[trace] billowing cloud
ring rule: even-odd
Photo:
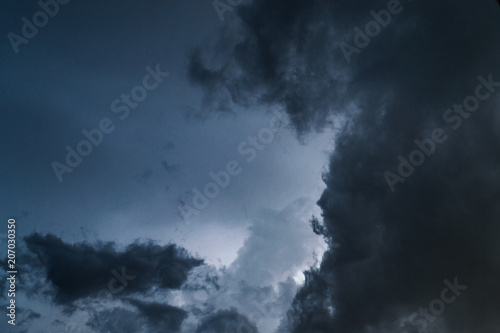
[[[270,333],[275,331],[290,306],[302,280],[301,272],[315,264],[313,253],[320,257],[326,247],[322,238],[314,234],[309,225],[312,204],[310,200],[302,198],[291,203],[281,211],[263,210],[258,217],[253,220],[249,230],[250,234],[239,251],[237,259],[228,267],[217,270],[212,267],[204,266],[194,269],[183,288],[182,302],[190,305],[191,312],[199,321],[232,307],[236,311],[250,320],[260,333]]]
[[[161,246],[152,242],[146,243],[134,243],[129,245],[122,251],[116,249],[115,244],[111,242],[94,244],[84,243],[69,244],[64,242],[59,238],[50,234],[45,236],[35,233],[25,238],[28,249],[36,258],[32,264],[35,268],[40,266],[46,273],[46,278],[55,289],[54,301],[59,304],[69,304],[79,299],[87,297],[99,297],[105,294],[102,290],[121,295],[128,295],[134,293],[146,293],[154,288],[163,289],[175,289],[180,288],[187,278],[189,271],[193,268],[201,265],[204,261],[192,257],[183,249],[172,244]]]
[[[337,246],[326,253],[320,268],[308,272],[305,285],[297,295],[282,330],[290,332],[415,332],[426,328],[446,333],[466,330],[473,333],[495,332],[499,328],[500,290],[496,282],[500,277],[499,244],[500,230],[498,204],[500,197],[498,117],[500,66],[496,58],[499,53],[500,15],[496,1],[459,2],[453,1],[310,1],[256,0],[251,5],[239,7],[233,33],[225,32],[215,49],[216,57],[200,50],[193,52],[190,65],[191,81],[205,88],[207,102],[228,100],[239,105],[283,104],[293,119],[299,134],[326,126],[330,117],[347,116],[347,122],[337,137],[328,172],[323,176],[327,187],[319,201],[328,235]],[[356,37],[356,27],[364,28],[374,17],[371,11],[379,12],[395,5],[399,8],[391,17],[391,21],[373,37]],[[420,311],[437,302],[447,281],[453,284],[456,278],[458,285],[468,285],[467,290],[443,310],[434,308],[427,319]],[[349,64],[340,46],[343,42],[359,46]],[[385,175],[388,170],[405,180],[396,184],[394,193]],[[468,102],[467,110],[473,110],[479,85],[481,100],[476,111],[466,111],[458,105]],[[434,137],[435,129],[443,129],[446,140],[439,143]],[[365,45],[361,48],[359,40],[365,38]],[[414,167],[407,163],[412,155]]]
[[[312,265],[312,254],[321,255],[326,247],[322,239],[312,232],[308,222],[312,210],[310,209],[314,204],[311,200],[303,198],[295,201],[281,211],[263,210],[249,228],[250,235],[245,241],[243,247],[239,250],[237,258],[228,269],[232,279],[236,281],[245,280],[249,285],[262,286],[269,285],[284,281],[288,278],[294,278],[298,273]]]
[[[346,71],[337,60],[341,57],[336,49],[341,28],[353,15],[352,10],[361,7],[360,1],[332,5],[325,2],[295,0],[293,1],[254,1],[248,5],[238,6],[239,19],[236,24],[225,27],[213,52],[199,48],[191,51],[189,67],[189,77],[192,83],[203,88],[207,110],[227,111],[230,102],[245,107],[256,105],[283,105],[292,119],[298,133],[302,134],[311,129],[321,129],[330,123],[331,112],[343,113],[346,101],[343,97],[346,83]],[[338,11],[336,20],[342,15],[341,21],[335,20],[333,11]]]

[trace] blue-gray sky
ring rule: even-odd
[[[500,70],[499,66],[500,10],[497,1],[326,0],[174,1],[121,1],[91,2],[41,0],[59,7],[34,34],[30,22],[44,19],[39,3],[10,3],[2,5],[2,100],[0,189],[5,235],[9,216],[16,218],[20,269],[17,328],[0,321],[0,329],[16,332],[273,332],[412,333],[425,331],[483,333],[498,332],[499,290],[498,162]],[[106,133],[92,137],[101,143],[79,161],[66,160],[67,148],[85,153],[84,133],[98,128]],[[4,285],[0,296],[7,301]],[[0,241],[5,252],[6,239]]]
[[[222,23],[211,2],[192,1],[183,3],[156,1],[145,4],[134,2],[85,3],[73,1],[59,7],[59,11],[27,44],[19,43],[17,54],[7,35],[12,32],[22,36],[23,17],[31,18],[40,8],[36,3],[3,4],[1,27],[5,37],[2,45],[2,111],[4,120],[1,124],[1,207],[5,218],[15,217],[17,221],[17,236],[19,240],[35,232],[54,235],[68,244],[114,241],[118,249],[135,242],[156,241],[159,245],[177,244],[215,268],[234,267],[234,284],[254,269],[270,270],[275,277],[256,282],[257,286],[277,285],[291,278],[297,284],[304,279],[300,272],[313,263],[314,252],[321,253],[326,247],[321,238],[313,234],[308,224],[309,216],[320,213],[315,203],[324,187],[321,176],[333,143],[332,131],[309,135],[306,144],[297,141],[293,126],[285,124],[286,113],[280,105],[248,108],[233,105],[229,111],[211,113],[203,104],[203,91],[188,82],[188,56],[194,47],[210,44],[235,13],[227,12]],[[179,211],[182,202],[192,206],[193,188],[201,189],[212,180],[208,173],[224,170],[228,161],[237,160],[242,170],[198,215],[186,220]],[[111,119],[114,128],[71,173],[64,173],[60,182],[51,165],[54,161],[66,164],[66,145],[76,149],[83,137],[82,131],[96,129],[103,118]],[[64,323],[70,319],[59,308],[41,310],[52,300],[41,300],[20,286],[19,307],[42,315],[18,327],[30,331],[60,329],[58,320]],[[149,67],[155,71],[157,65],[169,75],[124,119],[112,111],[111,103],[142,83]],[[270,236],[261,244],[251,244],[254,225],[270,214],[283,214],[291,209],[295,211],[287,217],[301,228],[279,244]],[[239,145],[269,126],[275,110],[285,118],[277,134],[250,163],[238,151]],[[246,262],[244,258],[258,247],[272,251],[295,238],[296,243],[282,259],[288,267],[275,269],[260,261]],[[276,327],[289,304],[283,303],[271,322],[269,327]],[[227,310],[229,305],[242,308],[241,300],[217,303],[216,310]],[[91,319],[77,313],[70,318],[81,318],[72,325],[84,327]],[[112,279],[111,269],[118,269],[111,263],[105,273]],[[276,237],[284,226],[278,225],[273,229]],[[236,268],[236,260],[245,261],[245,267]],[[195,324],[204,317],[199,315],[193,319]],[[11,329],[3,320],[2,329]],[[6,239],[1,239],[2,247],[6,247]],[[308,240],[303,245],[298,239]]]

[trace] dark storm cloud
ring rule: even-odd
[[[203,320],[201,324],[197,327],[196,333],[226,332],[258,333],[257,328],[245,317],[240,314],[233,308],[229,310],[221,310]]]
[[[128,302],[136,307],[142,315],[147,319],[150,326],[150,331],[162,332],[169,333],[178,332],[184,320],[187,316],[187,312],[181,309],[166,304],[153,302],[145,302],[134,299],[127,299]]]
[[[499,325],[500,296],[499,277],[500,200],[498,95],[494,94],[463,122],[461,128],[453,131],[443,118],[445,111],[474,93],[480,75],[486,78],[491,73],[494,81],[500,81],[500,67],[498,61],[500,33],[500,14],[496,1],[401,1],[402,11],[358,54],[354,54],[349,66],[339,46],[341,42],[353,43],[355,25],[363,28],[372,18],[369,11],[386,9],[388,1],[257,1],[253,5],[238,7],[239,19],[233,34],[225,32],[215,49],[216,56],[196,50],[191,57],[189,72],[192,82],[201,85],[210,96],[206,100],[229,97],[232,102],[244,106],[248,104],[283,104],[292,116],[299,134],[313,128],[322,128],[329,115],[348,114],[348,121],[337,137],[328,172],[323,176],[327,187],[319,202],[324,214],[325,228],[336,246],[325,255],[320,269],[308,272],[304,288],[297,295],[286,322],[282,324],[283,331],[302,332],[415,332],[424,325],[408,324],[408,317],[440,296],[445,279],[467,285],[468,289],[427,327],[444,333],[462,330],[472,333],[497,332]],[[416,148],[414,140],[429,138],[432,128],[445,128],[448,141],[436,147],[436,152],[392,193],[383,177],[386,170],[397,172],[399,154],[406,158]]]
[[[55,289],[54,301],[59,304],[69,304],[81,298],[98,296],[100,290],[119,289],[118,295],[128,295],[136,292],[143,293],[154,287],[162,289],[175,289],[180,288],[187,278],[189,272],[192,268],[202,265],[203,261],[192,257],[183,249],[172,244],[161,246],[152,242],[146,243],[134,243],[128,246],[122,251],[117,250],[113,242],[100,243],[93,245],[86,243],[69,244],[52,235],[41,236],[37,232],[25,238],[28,248],[36,258],[33,263],[33,267],[41,267],[45,269],[47,279]]]
[[[336,56],[333,51],[330,43],[325,43],[330,37],[328,27],[329,15],[313,1],[255,1],[250,7],[238,6],[241,24],[236,27],[227,27],[216,48],[217,52],[215,57],[207,59],[200,48],[191,52],[188,73],[192,83],[203,87],[208,110],[225,111],[228,107],[228,101],[243,106],[262,104],[272,105],[276,103],[284,105],[293,121],[298,132],[302,133],[311,128],[321,128],[326,125],[328,113],[334,105],[342,105],[339,93],[343,85],[342,78],[336,77],[335,68],[328,63]]]

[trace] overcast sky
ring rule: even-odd
[[[500,89],[500,8],[495,0],[462,1],[360,0],[147,1],[42,1],[38,3],[9,2],[1,5],[1,65],[0,180],[0,241],[1,265],[6,267],[8,218],[16,219],[17,279],[15,328],[2,317],[0,330],[10,332],[122,332],[399,333],[432,332],[494,333],[500,329],[499,193]],[[9,302],[7,282],[0,287],[1,304]]]

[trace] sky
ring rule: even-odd
[[[31,3],[9,2],[2,4],[0,26],[5,37],[0,45],[1,55],[0,189],[0,236],[1,270],[0,301],[4,310],[15,299],[15,322],[5,314],[0,323],[1,332],[43,332],[350,333],[494,333],[500,329],[499,193],[500,9],[496,0],[460,1],[260,0],[196,1],[69,1],[43,0]],[[8,237],[15,219],[16,296],[9,296]]]

